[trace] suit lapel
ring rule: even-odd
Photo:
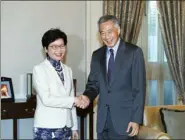
[[[62,64],[63,68],[64,80],[64,86],[66,90],[69,85],[70,79],[69,72],[66,66]]]
[[[64,86],[61,81],[61,80],[56,71],[47,59],[45,59],[45,62],[44,60],[46,67],[47,72],[48,70],[48,74],[54,76],[50,78],[53,79],[54,79],[58,82],[56,83],[60,83],[63,88]],[[64,78],[65,78],[65,77],[64,76]]]
[[[115,82],[114,81],[118,75],[119,74],[119,70],[120,70],[122,65],[123,65],[124,62],[122,62],[126,59],[124,59],[125,55],[124,52],[125,54],[125,41],[124,43],[121,39],[120,42],[117,52],[115,60],[115,65],[114,66],[112,78],[110,82],[110,86],[111,85]]]
[[[104,50],[102,52],[102,59],[100,60],[100,64],[103,76],[104,79],[106,84],[108,83],[107,77],[107,73],[106,62],[106,49],[108,48],[104,46]]]

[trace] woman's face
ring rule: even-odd
[[[65,47],[63,39],[58,39],[53,42],[49,44],[48,49],[45,48],[45,51],[49,56],[50,57],[55,60],[58,61],[59,60],[63,60],[64,56],[66,52],[66,45]]]

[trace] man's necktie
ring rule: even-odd
[[[110,55],[110,56],[108,64],[108,82],[110,82],[112,77],[112,73],[114,65],[114,50],[113,49],[109,49]]]

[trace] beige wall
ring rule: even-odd
[[[41,37],[45,31],[51,28],[59,28],[65,32],[68,36],[68,52],[67,59],[66,63],[73,69],[74,78],[77,78],[78,82],[78,91],[82,91],[84,89],[85,77],[84,75],[85,71],[85,41],[85,21],[86,17],[85,10],[86,3],[83,1],[74,1],[76,2],[68,1],[54,1],[56,2],[48,1],[38,1],[40,2],[32,1],[27,2],[25,1],[14,1],[16,2],[8,1],[3,1],[1,7],[2,7],[1,16],[1,67],[1,75],[11,77],[13,81],[14,89],[16,98],[22,98],[26,96],[21,86],[21,77],[28,72],[32,72],[32,67],[44,59],[42,52]]]
[[[86,73],[88,77],[88,75],[90,71],[90,64],[92,52],[100,47],[101,45],[98,38],[98,29],[97,22],[99,18],[99,17],[103,15],[103,2],[101,1],[88,1],[87,4],[87,9],[86,22],[87,26],[86,30],[87,36],[87,46],[88,46],[86,51],[87,57],[87,64],[86,69],[87,73]],[[95,104],[94,111],[94,139],[97,139],[96,128],[96,121],[97,111],[97,107]],[[87,127],[88,129],[89,125],[87,122]],[[87,131],[87,135],[89,135],[89,131]],[[89,120],[89,118],[86,119]]]
[[[44,59],[42,53],[41,38],[44,32],[49,29],[57,27],[66,32],[68,36],[69,41],[68,48],[68,52],[66,64],[72,68],[74,77],[78,80],[77,90],[78,94],[82,93],[85,87],[85,83],[89,72],[89,66],[92,52],[100,46],[100,45],[96,37],[97,31],[97,22],[98,18],[102,15],[102,1],[26,1],[2,1],[1,4],[1,72],[1,76],[11,77],[13,81],[14,91],[16,99],[25,99],[26,95],[25,85],[25,74],[32,71],[33,66],[37,64]],[[25,120],[19,120],[18,125],[19,123],[19,138],[26,139],[32,139],[32,133],[33,119],[27,119]],[[12,138],[12,121],[8,120],[1,122],[1,138]],[[8,128],[5,132],[3,128]]]

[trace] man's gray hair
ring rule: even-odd
[[[101,17],[100,18],[98,21],[98,28],[100,28],[100,24],[101,24],[108,21],[112,21],[115,25],[116,27],[120,27],[120,23],[117,17],[113,15],[105,15]]]

